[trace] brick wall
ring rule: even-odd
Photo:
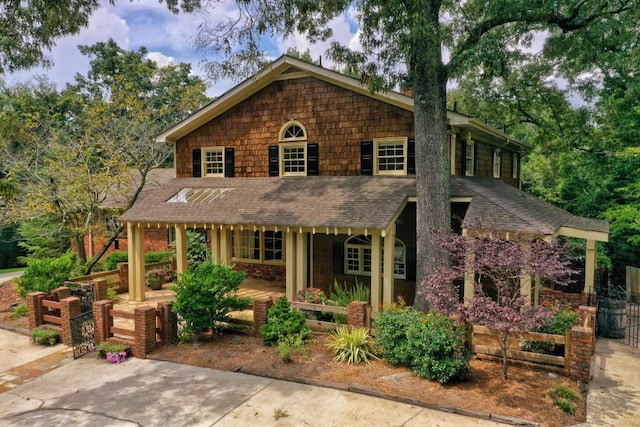
[[[145,229],[145,252],[154,251],[165,251],[169,250],[168,231],[166,227],[150,227]],[[94,234],[92,242],[89,236],[85,236],[84,241],[85,250],[88,255],[90,252],[90,245],[93,244],[93,253],[97,253],[107,241],[105,238],[97,237]],[[118,248],[116,249],[116,244],[112,243],[105,254],[105,256],[116,250],[122,251],[128,251],[128,242],[126,228],[118,238]]]
[[[580,293],[571,293],[545,288],[543,288],[540,293],[540,304],[545,307],[561,306],[562,307],[569,307],[576,310],[582,305],[587,305],[588,294]]]
[[[286,281],[286,267],[283,265],[276,265],[252,263],[234,262],[234,269],[238,271],[243,271],[246,275],[249,278],[285,283]]]

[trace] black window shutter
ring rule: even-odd
[[[415,150],[415,139],[413,138],[409,138],[408,140],[407,153],[407,173],[410,174],[414,174],[416,173]]]
[[[235,162],[234,157],[234,148],[230,147],[225,148],[224,165],[224,177],[234,177]]]
[[[478,174],[477,168],[478,162],[478,144],[476,141],[473,145],[474,152],[473,165],[473,176],[477,176]]]
[[[275,146],[269,146],[269,176],[279,176],[279,160],[278,158],[279,148],[276,144]]]
[[[308,143],[307,146],[307,176],[315,176],[319,175],[319,162],[318,153],[319,149],[317,143]]]
[[[361,144],[361,175],[373,175],[373,141],[362,141]]]
[[[407,248],[406,255],[406,281],[416,281],[416,248]]]
[[[466,160],[467,146],[467,142],[466,140],[462,140],[462,154],[461,171],[461,175],[464,176],[466,175]]]
[[[202,175],[202,156],[200,147],[192,150],[192,176],[195,177],[201,177]]]
[[[333,274],[344,274],[344,243],[340,242],[334,242],[332,246]]]

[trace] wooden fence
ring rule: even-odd
[[[305,313],[313,313],[316,315],[319,313],[335,313],[348,317],[348,307],[333,306],[321,304],[317,304],[295,301],[290,302],[291,307]],[[325,331],[337,329],[341,324],[334,321],[326,321],[307,318],[305,323],[314,330]],[[365,326],[366,328],[371,329],[371,307],[368,305]],[[344,324],[347,324],[346,318]]]

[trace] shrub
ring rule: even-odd
[[[114,301],[118,300],[118,294],[116,290],[117,289],[108,289],[107,292],[107,298],[112,301]]]
[[[28,316],[28,307],[23,304],[18,306],[11,309],[13,319],[17,319]]]
[[[392,364],[410,366],[412,359],[411,347],[406,332],[408,327],[414,323],[419,322],[420,314],[415,310],[405,305],[403,301],[400,301],[396,304],[391,304],[383,306],[378,315],[373,322],[376,333],[376,343],[381,347],[383,354],[383,358]]]
[[[305,341],[308,337],[310,333],[310,328],[305,325],[305,319],[303,315],[296,310],[292,310],[289,301],[283,297],[278,300],[274,306],[269,309],[267,319],[267,323],[261,327],[261,333],[264,345],[274,345],[284,340],[290,340],[299,337],[300,340]]]
[[[318,288],[308,287],[297,292],[293,299],[294,301],[310,303],[315,304],[327,304],[327,298],[323,290]]]
[[[173,255],[173,251],[153,251],[145,253],[145,263],[147,264],[152,263],[169,261],[170,257]]]
[[[25,297],[27,293],[39,291],[47,293],[56,288],[64,285],[64,282],[69,279],[76,266],[76,256],[71,252],[69,252],[57,259],[37,260],[33,260],[25,270],[23,276],[17,279],[18,287],[18,291],[21,297]]]
[[[37,344],[44,345],[55,345],[60,339],[59,333],[55,330],[44,328],[36,328],[32,330],[31,337],[33,342]]]
[[[330,333],[329,343],[327,345],[332,351],[334,355],[334,360],[341,362],[347,362],[349,365],[363,362],[370,363],[370,359],[376,358],[373,350],[375,342],[369,334],[369,329],[358,327],[351,330],[344,326],[339,328],[335,331]]]
[[[195,334],[197,338],[202,334],[211,330],[215,332],[219,331],[222,327],[221,323],[230,321],[229,313],[233,311],[242,310],[249,304],[249,300],[240,298],[235,294],[245,276],[243,272],[234,271],[231,266],[220,264],[214,264],[207,262],[193,269],[189,269],[181,275],[178,281],[172,288],[176,293],[173,309],[182,319],[185,323],[183,331],[188,334]]]
[[[104,264],[106,270],[115,270],[118,263],[128,262],[128,253],[125,251],[114,251],[109,254],[105,257]],[[145,257],[146,259],[146,254]]]
[[[281,339],[277,342],[277,350],[280,355],[283,362],[291,362],[294,350],[299,349],[303,349],[305,344],[305,337],[304,339],[301,333],[296,335],[292,335],[286,336]]]
[[[114,343],[106,341],[103,341],[98,344],[97,349],[98,353],[98,357],[102,358],[106,358],[108,353],[118,354],[124,352],[126,353],[130,349],[126,345],[119,343]]]
[[[187,238],[187,259],[188,265],[194,268],[207,261],[209,257],[208,254],[208,247],[205,235],[199,231],[193,230],[187,230],[186,234]]]
[[[575,410],[576,408],[574,402],[578,399],[578,395],[572,388],[565,384],[561,384],[549,392],[549,395],[552,399],[554,404],[564,412],[572,415],[575,414]]]
[[[580,313],[570,308],[563,308],[556,311],[552,317],[540,328],[533,329],[537,332],[549,334],[565,335],[567,330],[571,329],[572,327],[580,324],[581,318]],[[524,351],[530,351],[536,353],[558,355],[564,355],[564,345],[537,341],[526,340],[522,342],[521,347]]]
[[[161,287],[171,279],[172,275],[169,271],[161,268],[157,268],[148,271],[145,276],[146,285],[152,289],[156,290],[161,289]]]
[[[356,277],[354,287],[348,288],[346,284],[342,285],[334,279],[333,291],[330,295],[330,301],[341,307],[345,307],[354,301],[363,301],[370,302],[370,291],[368,287],[365,287],[360,281],[359,283]],[[345,314],[333,313],[334,322],[345,324],[349,320]]]

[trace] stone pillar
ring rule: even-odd
[[[156,345],[156,309],[152,307],[139,307],[134,310],[134,323],[135,333],[134,344],[132,348],[132,353],[134,357],[142,358],[146,358],[146,355],[155,349]]]
[[[580,326],[575,326],[571,329],[569,338],[570,346],[569,376],[573,379],[585,381],[590,381],[591,360],[594,346],[593,333],[592,328]]]
[[[28,325],[29,329],[33,329],[43,324],[42,315],[42,300],[44,300],[47,295],[43,292],[32,292],[27,294],[26,299],[28,310]]]
[[[177,320],[177,314],[172,310],[173,302],[159,302],[157,306],[159,328],[160,330],[160,336],[163,343],[167,343],[176,342],[178,337]]]
[[[129,292],[129,282],[128,263],[117,263],[117,267],[119,278],[119,293]]]
[[[110,333],[111,327],[113,324],[113,317],[108,313],[113,307],[113,303],[109,300],[101,300],[93,303],[94,329],[96,344],[106,341],[113,335]]]
[[[76,297],[71,297],[60,300],[61,307],[60,311],[61,325],[61,330],[60,332],[62,343],[68,346],[72,346],[71,319],[81,314],[81,308],[80,299]]]
[[[253,308],[254,316],[254,333],[259,336],[262,325],[267,324],[268,311],[274,304],[271,298],[267,297],[261,297],[255,299]]]
[[[360,301],[354,301],[349,303],[347,307],[348,326],[353,327],[364,327],[369,328],[367,316],[367,307],[369,306],[368,302]]]
[[[109,282],[104,279],[97,279],[90,282],[92,286],[94,295],[94,301],[98,301],[110,299],[108,298]]]

